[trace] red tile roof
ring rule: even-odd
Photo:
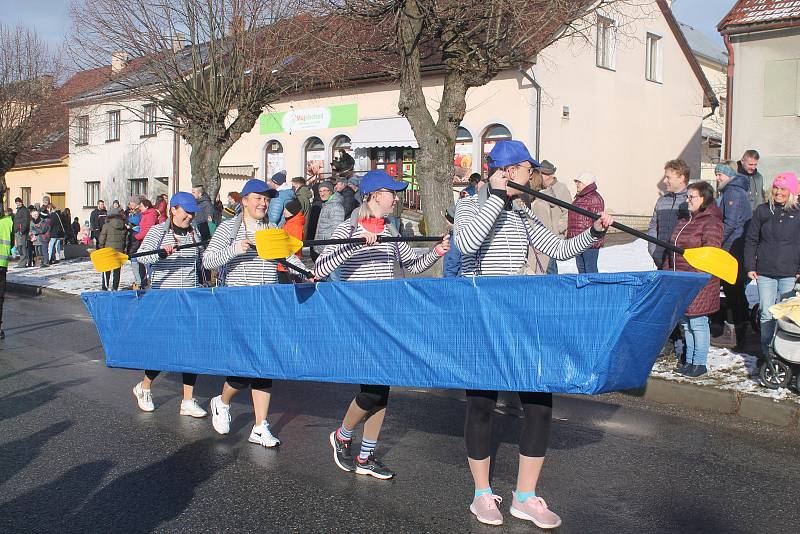
[[[69,112],[64,102],[77,95],[83,93],[107,82],[111,66],[77,72],[61,86],[56,89],[48,100],[42,104],[35,120],[42,125],[42,132],[37,140],[33,141],[33,148],[17,156],[16,166],[33,164],[60,159],[67,156],[69,152]]]
[[[718,25],[718,30],[723,30],[732,26],[751,25],[789,21],[795,19],[800,19],[800,0],[739,0]]]

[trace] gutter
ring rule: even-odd
[[[540,160],[541,119],[541,102],[542,88],[538,83],[533,76],[532,76],[524,69],[520,66],[519,71],[522,75],[525,78],[532,84],[536,94],[536,114],[535,137],[535,157]]]
[[[800,19],[794,19],[792,20],[784,21],[760,24],[757,23],[728,27],[720,31],[724,37],[740,34],[751,33],[755,33],[765,31],[787,29],[798,27],[800,27]]]
[[[734,70],[735,65],[734,58],[734,50],[728,33],[723,34],[724,43],[728,52],[727,82],[726,93],[726,112],[725,121],[724,144],[724,160],[731,160],[732,115],[733,107],[733,92]]]

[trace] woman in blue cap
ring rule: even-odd
[[[396,181],[383,170],[367,172],[360,183],[359,191],[364,200],[351,216],[334,230],[331,239],[366,238],[366,244],[329,245],[316,260],[315,271],[318,277],[327,276],[338,268],[341,281],[370,280],[386,280],[394,278],[395,263],[414,273],[424,272],[449,250],[449,237],[445,236],[442,242],[425,254],[417,255],[407,243],[378,243],[378,236],[400,235],[398,231],[385,218],[392,213],[398,199],[397,193],[407,187],[408,183]],[[351,403],[339,429],[331,433],[329,437],[336,465],[342,470],[386,480],[394,476],[393,472],[376,459],[374,452],[386,412],[390,387],[386,385],[365,385],[360,385],[360,391]],[[364,426],[360,451],[355,459],[350,450],[354,428],[364,420]]]
[[[152,266],[151,281],[151,289],[170,288],[194,288],[204,283],[200,247],[194,247],[176,250],[178,246],[194,243],[201,241],[200,235],[191,223],[198,208],[197,202],[190,193],[177,192],[170,201],[169,215],[165,223],[151,226],[137,252],[143,252],[164,249],[162,253],[143,256],[138,258],[139,263]],[[193,390],[198,375],[191,373],[183,373],[183,399],[180,406],[180,415],[195,417],[203,417],[207,415],[206,411],[199,406],[193,396]],[[141,410],[148,412],[154,411],[151,390],[151,383],[161,372],[146,369],[144,379],[133,388],[133,393]]]
[[[508,181],[526,186],[533,171],[539,164],[521,141],[499,141],[489,155],[489,184],[476,195],[462,199],[456,208],[454,241],[462,252],[462,276],[497,276],[522,274],[526,269],[529,246],[558,261],[576,256],[600,240],[614,220],[603,212],[594,225],[575,237],[565,240],[552,233],[519,199],[517,190],[507,187]],[[535,492],[549,439],[553,397],[550,393],[518,392],[525,419],[519,444],[519,465],[517,483],[510,511],[515,517],[533,522],[541,528],[557,528],[562,521]],[[468,390],[465,436],[469,464],[476,488],[470,510],[481,522],[494,525],[502,524],[503,518],[497,506],[502,498],[493,494],[489,484],[492,416],[499,392]]]

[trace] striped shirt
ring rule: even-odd
[[[153,254],[137,258],[138,263],[152,265],[151,284],[151,289],[170,288],[186,288],[197,287],[199,283],[198,269],[200,261],[200,247],[195,247],[177,251],[163,259],[157,254]],[[201,236],[191,227],[184,235],[176,234],[171,224],[165,233],[166,224],[159,224],[151,227],[148,231],[137,252],[143,252],[157,250],[165,245],[176,247],[201,241]]]
[[[454,225],[454,236],[456,244],[462,252],[462,274],[466,276],[479,275],[509,275],[522,274],[525,270],[529,245],[550,257],[559,260],[566,260],[581,253],[597,241],[589,229],[570,239],[562,239],[550,231],[529,209],[516,207],[509,211],[504,210],[505,201],[496,195],[490,194],[481,208],[479,202],[479,195],[463,198],[457,204]]]
[[[439,257],[434,250],[419,255],[412,250],[408,243],[380,243],[370,246],[363,244],[328,245],[316,260],[315,269],[316,274],[321,277],[327,276],[340,267],[341,280],[346,281],[371,280],[385,280],[394,278],[394,266],[397,261],[412,273],[421,273],[433,265]],[[349,219],[337,226],[330,238],[337,239],[358,238],[364,235],[364,228],[360,225],[353,230]],[[385,226],[380,236],[392,236]]]
[[[255,246],[255,231],[270,228],[268,222],[242,218],[236,236],[231,235],[239,219],[235,217],[224,221],[218,226],[203,256],[203,266],[207,269],[219,269],[224,267],[224,278],[226,286],[247,286],[277,283],[277,260],[262,260],[258,255]],[[305,269],[304,265],[294,254],[286,258],[287,262]],[[252,244],[248,252],[242,252],[239,243],[246,239]]]

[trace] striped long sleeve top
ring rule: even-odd
[[[597,240],[589,229],[570,239],[562,239],[550,231],[529,209],[516,207],[505,211],[505,199],[490,193],[481,207],[478,194],[461,200],[457,204],[454,225],[455,243],[462,252],[462,274],[466,276],[479,275],[513,275],[522,273],[526,265],[529,245],[552,258],[564,260],[574,257],[592,246]]]
[[[226,286],[247,286],[278,283],[277,270],[278,261],[274,260],[264,260],[259,257],[255,248],[255,232],[270,227],[268,222],[254,220],[243,217],[235,236],[232,235],[239,218],[235,217],[224,221],[218,226],[203,256],[203,266],[207,269],[217,269],[224,268],[224,278]],[[286,261],[299,267],[305,268],[304,264],[295,256],[291,255]],[[253,244],[247,252],[242,252],[239,243],[246,239]]]
[[[315,269],[316,274],[321,277],[327,276],[340,266],[341,280],[346,281],[394,279],[394,265],[398,262],[412,273],[421,273],[433,265],[439,257],[433,249],[423,254],[416,254],[407,243],[381,243],[370,246],[362,244],[328,245],[316,260]],[[349,220],[337,225],[330,239],[342,239],[363,237],[365,229],[360,225],[353,229]],[[390,236],[388,229],[384,228],[381,236]]]
[[[163,259],[157,254],[148,255],[137,258],[138,263],[154,265],[151,275],[151,289],[168,288],[186,288],[197,287],[199,283],[200,247],[177,251]],[[151,226],[137,252],[143,252],[157,250],[167,244],[174,247],[202,241],[200,235],[191,227],[182,232],[176,233],[175,228],[171,225],[167,229],[165,223]]]

